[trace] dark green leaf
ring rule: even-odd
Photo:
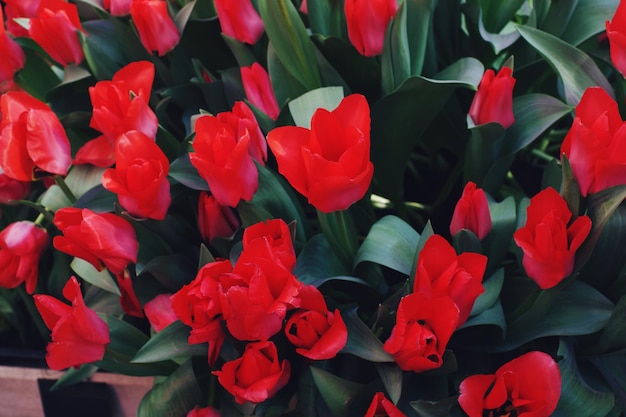
[[[35,48],[40,48],[30,39],[18,38],[19,44],[23,46],[23,50],[26,58],[25,63],[23,68],[15,74],[14,80],[18,85],[31,95],[40,100],[45,100],[48,92],[62,82],[58,75],[54,73],[51,66],[38,54],[31,47],[25,47],[24,44],[31,45]]]
[[[115,210],[115,205],[118,201],[117,195],[107,190],[101,185],[97,185],[84,194],[74,203],[73,207],[80,208],[87,208],[96,212],[111,212]]]
[[[365,261],[379,264],[395,270],[409,276],[411,271],[411,267],[415,257],[418,241],[420,237],[418,233],[408,224],[396,216],[389,215],[382,218],[372,226],[367,236],[360,247],[355,258],[355,265]]]
[[[70,266],[75,273],[87,282],[100,288],[117,295],[121,295],[116,283],[108,270],[106,269],[99,271],[88,262],[80,258],[75,257],[71,262]]]
[[[188,343],[189,327],[177,320],[151,337],[147,343],[139,350],[131,362],[134,363],[147,363],[163,361],[173,359],[178,359],[191,356],[200,356],[208,354],[208,348],[206,344],[195,344],[191,345]]]
[[[620,0],[578,0],[575,9],[568,22],[564,32],[559,38],[573,45],[578,45],[592,36],[600,33],[605,30],[605,22],[611,20]]]
[[[50,389],[52,391],[75,384],[81,382],[90,377],[99,369],[97,367],[90,364],[84,364],[77,369],[75,368],[71,368],[66,371],[62,377],[58,379]]]
[[[485,290],[475,301],[472,309],[470,315],[472,317],[480,314],[493,306],[498,299],[504,280],[504,269],[500,268],[491,277],[485,278],[483,285]]]
[[[485,238],[482,243],[484,249],[484,253],[488,258],[487,274],[500,267],[502,260],[508,251],[510,243],[517,226],[516,206],[515,199],[511,196],[498,203],[490,202],[489,207],[492,223],[492,228],[489,234]]]
[[[290,74],[309,90],[321,87],[321,81],[312,44],[307,34],[306,29],[297,11],[291,1],[283,0],[259,0],[259,10],[269,39],[276,51],[278,57]]]
[[[465,155],[464,172],[464,178],[465,182],[472,181],[482,188],[489,192],[495,191],[493,186],[488,186],[486,182],[499,184],[503,180],[509,168],[499,173],[502,178],[495,178],[490,174],[490,170],[501,156],[501,150],[504,137],[506,131],[500,124],[495,122],[480,125],[470,128],[471,134],[467,147]]]
[[[483,22],[485,27],[489,32],[496,33],[500,32],[508,22],[512,20],[516,13],[524,2],[524,0],[494,1],[485,0],[480,0],[480,7],[481,9]]]
[[[396,364],[376,363],[376,369],[382,381],[390,400],[395,404],[397,404],[401,396],[403,384],[403,377],[404,373],[402,369],[397,366]]]
[[[591,352],[595,354],[600,354],[609,353],[620,350],[626,349],[626,325],[624,318],[626,315],[626,294],[620,298],[610,319],[606,326],[594,340],[595,342],[592,347],[586,350],[586,352]]]
[[[330,373],[315,367],[310,367],[314,382],[321,395],[328,407],[336,417],[347,417],[348,405],[350,401],[358,392],[363,386],[345,379],[340,378]]]
[[[613,304],[603,295],[588,285],[578,281],[574,281],[564,287],[554,287],[554,296],[547,308],[539,303],[534,304],[525,315],[508,324],[506,341],[497,348],[503,351],[508,351],[534,339],[546,336],[562,336],[585,335],[596,332],[606,326],[614,309]],[[536,319],[537,315],[541,319]]]
[[[407,79],[411,76],[411,61],[407,31],[406,3],[402,2],[399,7],[397,12],[386,35],[381,58],[381,65],[382,85],[384,93],[389,93],[396,89]]]
[[[205,395],[201,390],[191,365],[191,361],[188,361],[177,369],[163,382],[155,385],[144,397],[139,406],[137,414],[138,417],[178,417],[186,415],[195,405],[202,404],[205,400]]]
[[[422,400],[412,401],[410,404],[412,408],[416,411],[419,417],[460,417],[465,415],[457,404],[458,404],[458,396],[448,398],[438,401],[430,401]]]
[[[184,185],[192,189],[199,190],[208,190],[209,188],[207,183],[198,173],[195,167],[190,163],[188,154],[184,154],[170,164],[169,176]]]
[[[384,350],[382,342],[378,338],[363,322],[358,316],[355,308],[342,315],[348,331],[348,340],[346,345],[341,352],[346,353],[350,353],[371,362],[394,362],[393,357]]]
[[[401,199],[404,172],[409,156],[430,123],[443,107],[451,93],[458,87],[476,88],[483,74],[483,65],[474,58],[463,58],[444,70],[433,79],[418,77],[411,77],[396,90],[376,103],[371,109],[372,127],[371,140],[372,154],[375,170],[374,193],[387,197],[396,202]]]
[[[323,234],[317,234],[308,240],[298,257],[294,273],[301,282],[308,284],[331,277],[335,277],[348,274],[349,272],[339,259],[331,248],[327,240]]]
[[[564,84],[565,98],[568,104],[573,105],[578,104],[584,92],[588,87],[599,86],[605,89],[609,95],[614,96],[612,87],[592,59],[584,52],[554,36],[534,28],[520,25],[517,29],[525,40],[543,56],[561,78]]]
[[[269,44],[267,53],[268,57],[268,71],[278,104],[281,106],[285,103],[298,97],[307,92],[307,90],[304,85],[299,82],[288,70],[278,57],[272,44]]]
[[[612,354],[597,356],[593,356],[589,359],[600,372],[612,389],[616,399],[624,410],[626,408],[626,351],[620,351]]]
[[[556,410],[554,416],[559,417],[573,416],[582,417],[606,416],[610,410],[614,407],[615,397],[613,393],[609,392],[600,392],[593,389],[586,383],[579,371],[574,350],[571,342],[566,339],[561,339],[557,355],[563,357],[558,363],[561,374],[562,383],[561,396]]]

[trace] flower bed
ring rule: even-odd
[[[155,379],[138,407],[137,416],[510,416],[621,416],[626,408],[626,341],[624,337],[626,150],[625,60],[626,4],[615,0],[550,1],[318,0],[76,0],[4,0],[0,108],[0,344],[45,349],[47,366],[63,373],[56,386],[69,387],[101,371]]]

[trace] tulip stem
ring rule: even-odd
[[[337,211],[330,213],[324,213],[318,210],[317,213],[320,226],[330,245],[337,253],[341,259],[351,272],[352,264],[358,247],[356,230],[352,218],[347,210],[341,211]]]
[[[54,175],[54,180],[56,184],[70,201],[73,205],[77,200],[77,199],[73,193],[67,185],[62,176],[58,175]]]
[[[16,288],[18,294],[20,298],[23,302],[26,308],[43,340],[47,342],[50,338],[50,332],[43,321],[39,312],[36,307],[34,303],[33,297],[26,293],[24,285],[20,285],[20,286]]]

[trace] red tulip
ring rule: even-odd
[[[174,322],[178,320],[178,318],[173,309],[170,298],[172,294],[161,293],[148,302],[144,306],[144,313],[154,331],[159,332]]]
[[[255,9],[250,0],[214,0],[214,3],[223,33],[241,42],[250,44],[251,45],[255,44],[262,35],[264,31],[263,21]]]
[[[459,315],[459,309],[450,297],[429,298],[425,295],[420,293],[413,293],[402,298],[398,307],[395,326],[393,327],[391,335],[383,345],[384,350],[392,355],[400,368],[406,371],[419,372],[439,368],[443,363],[443,354],[450,338],[457,326]]]
[[[15,37],[28,37],[29,35],[28,30],[16,22],[14,19],[23,18],[31,18],[35,17],[41,0],[4,0],[4,11],[6,18],[6,26],[8,31]]]
[[[209,406],[209,407],[200,408],[196,406],[185,416],[188,417],[221,417],[221,413],[217,410],[214,408]]]
[[[243,404],[248,401],[252,403],[260,403],[275,395],[289,380],[291,368],[290,364],[287,360],[279,361],[276,347],[272,341],[262,341],[247,344],[243,355],[239,358],[225,363],[220,371],[214,371],[213,374],[217,376],[220,383],[235,399],[236,403]]]
[[[484,74],[481,80],[476,93],[470,107],[469,114],[475,125],[479,125],[493,122],[497,122],[505,128],[511,127],[515,120],[513,112],[512,99],[513,88],[516,80],[512,76],[512,70],[508,67],[502,67],[496,75],[492,69],[488,69]]]
[[[299,291],[303,286],[291,272],[287,270],[280,264],[264,256],[266,251],[243,250],[234,267],[232,275],[226,280],[221,280],[222,289],[221,302],[227,327],[233,337],[237,339],[246,341],[267,340],[281,330],[288,311],[300,306]]]
[[[347,342],[347,329],[339,311],[335,309],[334,313],[328,310],[323,296],[316,287],[309,285],[304,285],[299,292],[300,307],[288,320],[285,326],[285,334],[287,338],[296,348],[297,353],[311,360],[322,360],[334,358]]]
[[[116,144],[116,166],[105,171],[102,176],[102,185],[108,190],[117,194],[121,205],[132,215],[141,218],[149,218],[157,220],[164,220],[171,202],[170,185],[167,176],[169,169],[169,161],[160,148],[154,141],[138,131],[131,131],[119,137]]]
[[[63,127],[54,112],[45,104],[23,92],[9,92],[2,95],[0,99],[0,110],[2,114],[0,144],[0,167],[6,175],[16,180],[27,181],[33,180],[35,171],[39,170],[55,174],[66,175],[72,162],[70,150],[70,144]]]
[[[41,0],[35,17],[31,18],[29,33],[30,37],[42,47],[45,52],[49,54],[51,58],[63,65],[67,65],[73,63],[77,65],[83,61],[84,55],[80,43],[77,32],[79,30],[84,32],[78,13],[77,6],[62,0]]]
[[[177,28],[168,12],[167,2],[163,0],[132,0],[130,8],[130,14],[133,22],[138,32],[142,45],[150,52],[157,51],[159,56],[163,56],[174,48],[178,43],[180,39],[180,35]]]
[[[504,364],[493,374],[481,374],[469,376],[461,382],[460,387],[459,405],[469,417],[481,417],[487,415],[508,415],[522,417],[550,417],[556,408],[561,394],[561,377],[558,365],[548,354],[537,351],[531,351]]]
[[[240,226],[240,222],[230,207],[221,206],[212,195],[205,192],[201,192],[199,197],[198,206],[198,223],[201,236],[210,243],[217,237],[227,237],[232,235]]]
[[[30,182],[16,180],[10,177],[3,173],[0,168],[0,204],[5,204],[13,200],[19,200],[25,197],[28,193],[30,189]]]
[[[134,0],[103,0],[103,6],[105,9],[110,11],[111,15],[116,16],[124,16],[130,14],[130,10],[131,4]]]
[[[572,214],[565,200],[552,188],[546,188],[532,198],[527,209],[527,217],[525,226],[517,230],[514,235],[515,243],[523,250],[523,257],[522,262],[527,274],[531,278],[544,290],[555,286],[572,273],[577,249],[583,244],[591,229],[591,219],[587,216],[579,216],[570,224]]]
[[[489,233],[492,223],[487,198],[485,192],[481,188],[477,188],[474,182],[470,181],[466,184],[461,197],[456,204],[450,225],[450,233],[454,235],[464,228],[472,232],[481,240]]]
[[[399,410],[392,402],[385,397],[384,393],[380,392],[377,392],[372,399],[372,400],[364,417],[406,417],[406,415]]]
[[[365,196],[373,176],[373,165],[370,160],[370,117],[368,103],[362,95],[352,94],[342,100],[338,107],[331,112],[324,109],[317,109],[311,120],[311,129],[289,126],[276,128],[269,132],[267,139],[269,145],[277,160],[279,171],[297,191],[306,196],[311,204],[319,210],[326,213],[346,209]]]
[[[250,66],[240,68],[242,82],[247,99],[266,114],[273,120],[277,119],[280,112],[280,108],[277,102],[269,76],[266,70],[256,62]]]
[[[600,191],[613,186],[626,184],[626,123],[622,121],[617,104],[602,88],[594,87],[587,89],[576,107],[575,118],[569,131],[562,142],[561,151],[568,159],[574,175],[583,196]]]
[[[307,0],[302,0],[299,10],[303,13],[306,14],[308,14],[308,5]]]
[[[101,167],[111,166],[115,161],[115,143],[119,136],[132,130],[137,130],[154,140],[158,127],[158,120],[149,105],[149,101],[155,72],[153,64],[147,61],[138,61],[127,65],[117,72],[111,81],[100,81],[94,86],[89,88],[89,93],[93,107],[93,111],[90,126],[104,135],[88,142],[77,153],[75,163],[89,163]]]
[[[2,11],[0,7],[0,53],[3,58],[0,62],[0,83],[4,83],[13,80],[14,73],[24,67],[25,60],[25,56],[20,46],[6,33],[4,23]]]
[[[459,310],[458,326],[464,324],[467,320],[477,297],[484,292],[482,282],[487,263],[487,257],[481,254],[468,252],[457,255],[453,247],[442,237],[438,235],[433,235],[427,241],[420,253],[418,258],[413,291],[423,294],[430,298],[448,296],[453,300]]]
[[[195,126],[196,136],[192,144],[194,152],[189,154],[190,162],[207,182],[212,194],[220,205],[234,207],[242,200],[249,201],[254,195],[258,187],[258,172],[253,160],[253,155],[258,155],[258,148],[257,125],[250,125],[250,119],[240,117],[234,112],[224,112],[214,116],[206,115],[198,118]]]
[[[626,72],[626,2],[620,0],[620,2],[611,21],[606,21],[606,34],[609,40],[610,52],[611,61],[617,70],[624,75]]]
[[[242,240],[243,249],[246,253],[251,252],[256,252],[257,256],[265,257],[273,260],[280,264],[289,271],[292,271],[296,263],[296,257],[290,227],[281,219],[272,219],[264,222],[260,222],[250,226],[245,229]]]
[[[137,298],[129,272],[126,269],[120,273],[116,274],[116,278],[121,295],[120,296],[120,302],[122,309],[126,314],[141,318],[145,317],[143,311],[141,304]]]
[[[70,367],[78,367],[83,364],[99,361],[103,358],[106,346],[110,341],[108,325],[92,310],[85,305],[80,289],[80,285],[75,277],[71,277],[63,288],[63,296],[72,302],[70,306],[48,295],[38,294],[34,295],[35,304],[47,327],[52,331],[51,336],[52,342],[48,344],[46,359],[48,366],[54,370],[60,370]]]
[[[137,263],[138,245],[135,232],[131,224],[123,218],[111,213],[96,213],[88,209],[82,209],[69,207],[60,209],[55,213],[54,224],[63,234],[54,237],[53,244],[57,250],[85,260],[93,265],[97,270],[101,270],[105,267],[115,274],[121,273],[129,263]]]
[[[361,55],[371,57],[382,53],[386,31],[390,21],[394,16],[397,10],[397,0],[346,0],[344,6],[349,40]]]
[[[48,235],[47,231],[28,221],[21,221],[10,224],[0,232],[0,287],[7,288],[14,288],[25,281],[26,291],[31,295],[35,290],[38,277],[38,266],[40,257],[48,243]]]
[[[204,265],[199,271],[195,279],[170,297],[172,309],[178,318],[185,324],[192,328],[188,340],[188,344],[209,343],[208,362],[212,366],[217,359],[226,336],[223,327],[223,311],[220,293],[222,280],[230,276],[232,272],[232,266],[229,260],[223,260]]]

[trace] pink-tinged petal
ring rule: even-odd
[[[216,9],[222,31],[227,35],[236,39],[241,42],[250,44],[251,45],[255,44],[264,32],[264,27],[263,22],[253,6],[250,0],[215,0],[214,4]]]
[[[301,150],[303,146],[307,146],[309,142],[310,131],[306,128],[287,126],[273,129],[267,134],[267,142],[272,152],[277,159],[279,172],[288,179],[290,183],[296,190],[305,195],[307,194],[308,188],[306,173],[302,171],[302,155]]]
[[[157,51],[159,56],[163,56],[174,48],[178,43],[180,39],[180,35],[177,28],[169,14],[167,2],[160,0],[143,0],[132,2],[130,9],[131,18],[139,34],[141,42],[145,48],[150,52]]]
[[[112,81],[115,83],[124,83],[127,88],[135,95],[143,94],[149,97],[151,92],[155,74],[154,64],[149,61],[137,61],[129,64],[122,68],[114,74]]]
[[[47,172],[60,175],[66,175],[72,163],[70,144],[64,129],[57,117],[52,111],[32,110],[28,110],[26,118],[27,137],[26,135],[28,153],[34,163],[41,169]]]
[[[47,347],[46,361],[49,368],[53,370],[62,370],[71,367],[76,367],[86,363],[91,363],[101,360],[104,356],[106,346],[98,344],[92,344],[76,341],[63,341],[59,342],[50,342]]]
[[[72,164],[78,165],[85,164],[90,164],[102,168],[109,167],[115,163],[115,150],[110,141],[104,136],[100,136],[87,142],[78,150]]]
[[[26,124],[22,122],[17,122],[6,126],[2,129],[2,133],[0,137],[0,165],[5,175],[15,180],[26,181],[32,181],[35,165],[28,153],[26,137],[27,133],[26,128]]]
[[[280,112],[280,108],[277,101],[268,73],[261,65],[256,62],[248,67],[241,67],[241,77],[244,90],[249,101],[268,115],[271,119],[276,120]]]
[[[43,294],[35,294],[33,297],[37,308],[48,329],[52,330],[56,325],[60,318],[71,313],[71,308],[70,306],[51,296]]]

